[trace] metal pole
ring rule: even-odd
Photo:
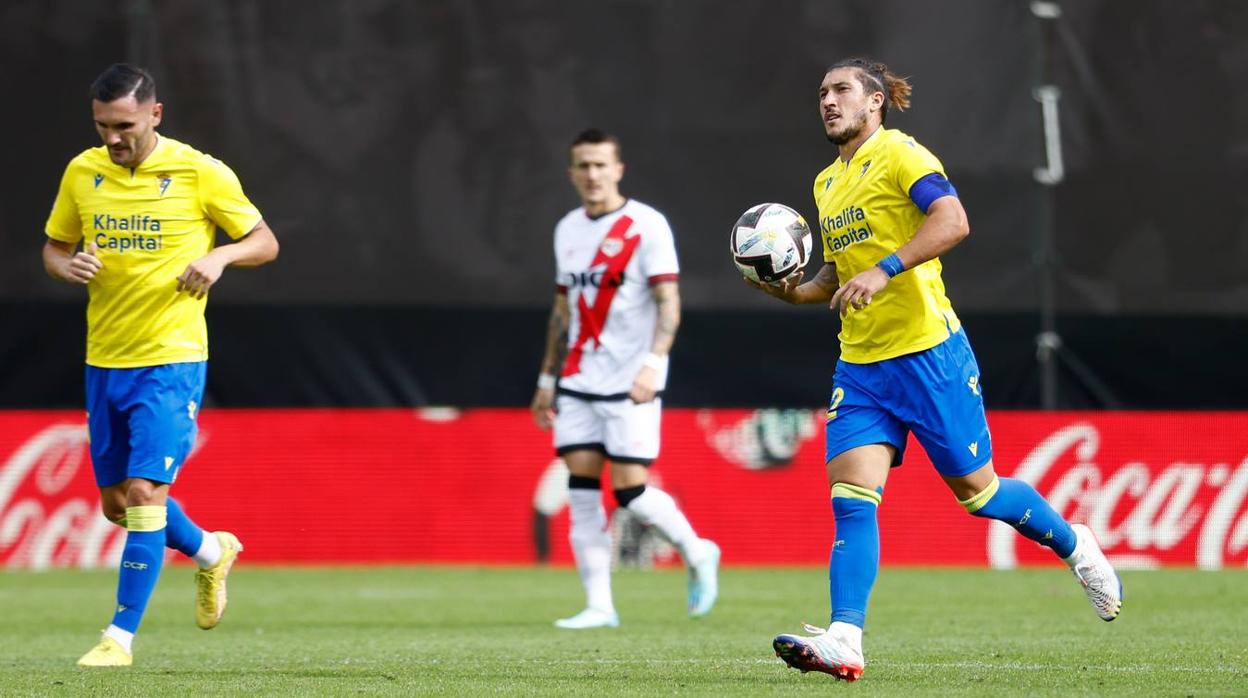
[[[1034,1],[1030,6],[1032,14],[1041,21],[1041,37],[1039,43],[1039,83],[1033,92],[1034,98],[1040,103],[1046,162],[1044,167],[1034,168],[1033,177],[1043,188],[1037,212],[1038,239],[1036,260],[1039,279],[1040,331],[1035,340],[1041,380],[1041,407],[1051,411],[1059,406],[1058,381],[1058,363],[1062,342],[1056,328],[1056,296],[1057,258],[1054,227],[1055,188],[1064,178],[1064,165],[1062,156],[1059,111],[1060,90],[1052,84],[1049,66],[1053,24],[1061,15],[1061,7],[1055,2]]]

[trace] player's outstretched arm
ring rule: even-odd
[[[218,247],[199,259],[192,262],[178,278],[177,292],[185,291],[195,298],[203,298],[209,289],[220,277],[226,266],[254,267],[273,261],[278,256],[279,246],[275,235],[262,219],[248,234],[236,242]]]
[[[809,282],[802,283],[803,270],[798,270],[776,284],[758,283],[745,278],[747,284],[783,301],[793,304],[805,304],[828,302],[837,291],[838,282],[835,264],[826,261]]]
[[[548,322],[545,350],[538,379],[537,388],[531,403],[531,411],[538,426],[544,430],[550,429],[554,422],[554,390],[557,376],[567,350],[567,338],[570,319],[570,313],[567,296],[561,292],[555,296]]]
[[[654,335],[650,351],[637,375],[629,394],[630,399],[637,403],[651,402],[665,386],[668,371],[669,355],[681,320],[681,305],[677,281],[663,281],[654,285],[650,291],[656,303],[657,313]]]
[[[96,243],[89,243],[83,251],[75,252],[76,244],[48,238],[42,251],[42,257],[46,272],[55,279],[70,283],[87,284],[104,265],[96,254]]]

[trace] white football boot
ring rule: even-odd
[[[1119,614],[1122,606],[1123,592],[1121,580],[1102,551],[1091,530],[1084,524],[1071,524],[1076,536],[1076,546],[1070,557],[1064,559],[1083,586],[1088,598],[1099,617],[1108,622],[1114,620]]]
[[[554,622],[555,627],[566,629],[614,628],[619,626],[619,617],[615,611],[605,611],[594,608],[588,608],[571,617],[559,619]]]
[[[691,618],[700,618],[708,615],[716,603],[718,592],[718,570],[721,554],[720,546],[709,540],[701,539],[705,551],[701,560],[697,564],[689,566],[688,593],[688,612]]]
[[[861,677],[865,664],[861,644],[839,632],[835,625],[827,630],[804,623],[803,627],[812,637],[783,634],[773,639],[773,650],[789,666],[803,672],[816,671],[829,674],[838,679],[853,682]]]

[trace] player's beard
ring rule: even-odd
[[[844,145],[858,137],[866,126],[867,114],[865,110],[862,110],[856,114],[856,120],[838,133],[827,133],[827,140],[838,146]]]
[[[122,167],[126,167],[130,165],[130,161],[133,157],[133,149],[131,148],[120,150],[109,148],[109,155],[114,164]]]

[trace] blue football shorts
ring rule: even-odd
[[[890,444],[897,450],[893,465],[901,465],[908,433],[913,432],[940,474],[953,477],[968,475],[991,460],[991,442],[984,409],[977,362],[965,332],[960,329],[939,345],[923,351],[869,364],[837,363],[826,423],[826,461],[854,447],[872,444]]]
[[[205,385],[207,362],[189,362],[137,368],[112,368],[86,367],[86,399],[91,456],[97,485],[104,488],[134,477],[172,484],[194,445],[197,433],[196,421]]]

